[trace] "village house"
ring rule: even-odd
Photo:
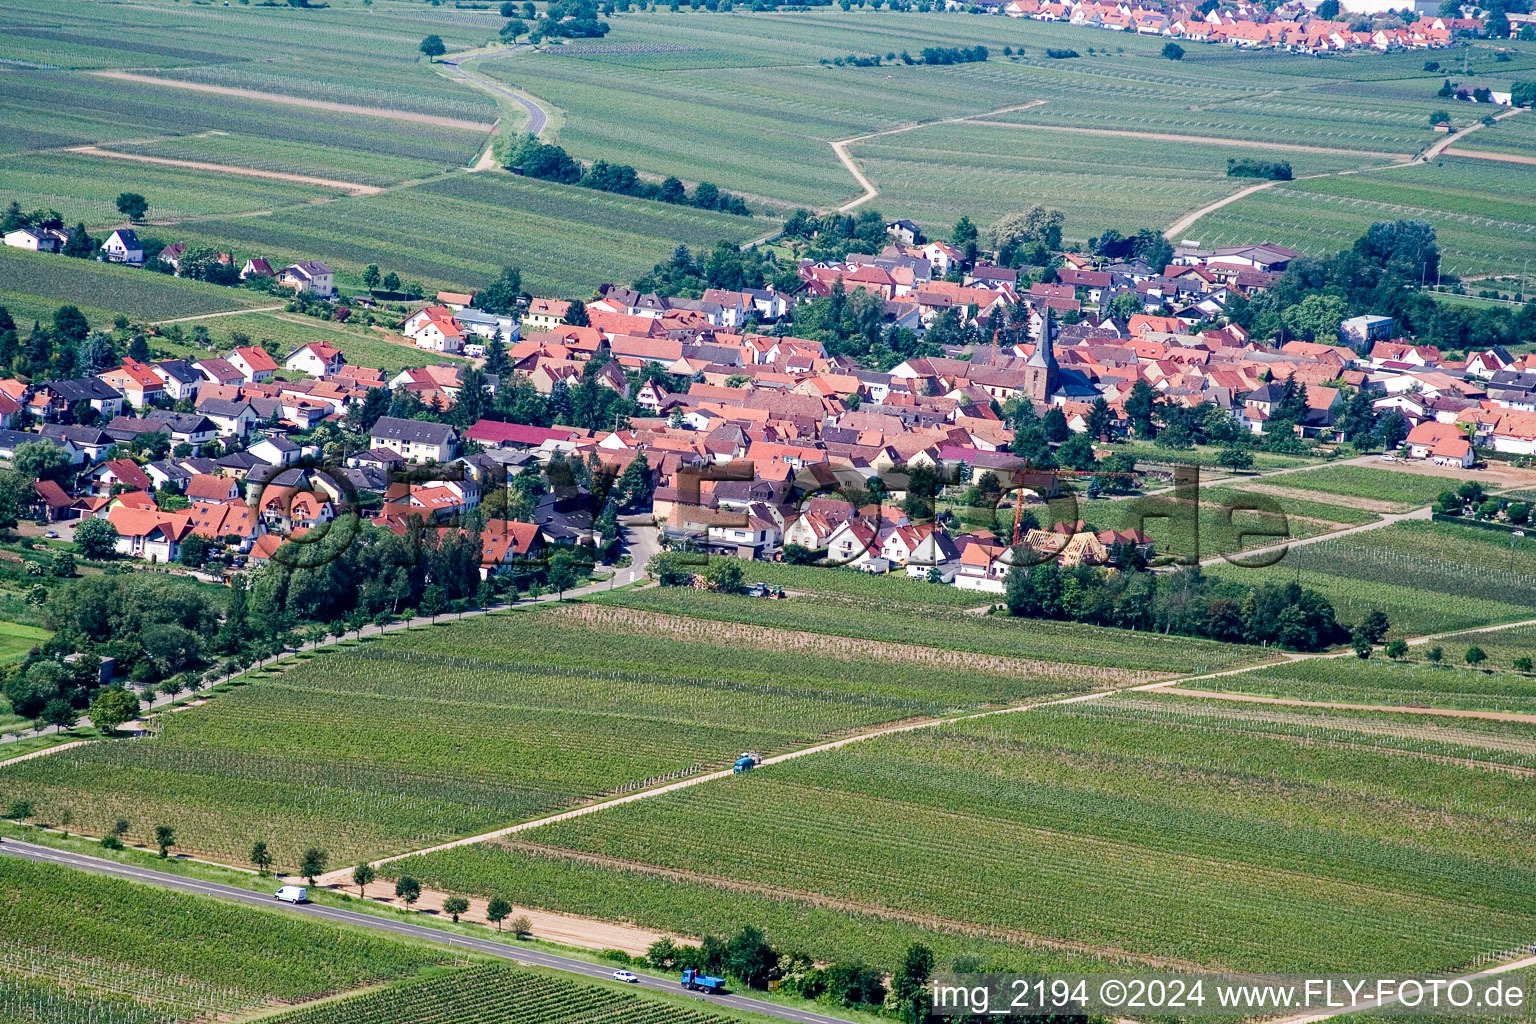
[[[333,272],[325,263],[318,261],[303,261],[285,267],[277,276],[278,283],[294,289],[296,294],[305,294],[322,299],[332,298],[335,294]]]
[[[452,460],[457,453],[458,439],[456,432],[450,425],[385,416],[379,418],[370,432],[370,447],[388,449],[402,455],[409,462],[415,464],[430,462],[444,463]]]

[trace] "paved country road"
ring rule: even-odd
[[[592,978],[610,979],[613,967],[488,939],[481,939],[395,919],[318,904],[290,905],[277,903],[270,895],[171,873],[162,872],[10,839],[0,840],[0,854],[59,865],[196,894],[222,898],[309,917],[387,932],[478,953],[507,959],[526,965],[549,968]],[[752,1012],[802,1024],[850,1024],[845,1019],[797,1009],[741,995],[698,996],[699,1001],[734,1010]],[[637,987],[674,993],[681,991],[675,981],[641,975]]]
[[[446,57],[437,63],[452,69],[486,90],[519,103],[528,112],[529,120],[523,131],[536,136],[540,136],[547,123],[547,112],[529,98],[504,84],[470,69],[466,65],[473,60],[483,58],[487,54],[477,51],[470,53]],[[499,55],[515,52],[518,48],[494,51]]]

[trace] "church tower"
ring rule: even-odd
[[[1025,364],[1025,389],[1030,400],[1038,405],[1047,405],[1058,384],[1058,367],[1054,353],[1054,328],[1051,310],[1047,306],[1044,311],[1039,339],[1032,354]]]

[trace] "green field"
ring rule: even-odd
[[[616,609],[575,606],[476,619],[406,633],[299,659],[278,676],[257,675],[195,712],[167,716],[153,739],[90,744],[0,772],[0,800],[31,799],[42,819],[55,820],[67,809],[80,831],[97,835],[121,815],[131,819],[137,837],[168,821],[177,823],[180,846],[241,862],[255,839],[268,840],[280,865],[293,863],[307,844],[319,842],[338,860],[404,850],[518,821],[610,793],[729,765],[741,750],[781,751],[883,722],[914,719],[1143,680],[1149,674],[958,653],[890,643],[871,656],[836,638],[803,638],[798,644],[736,645],[714,624]]]
[[[577,983],[558,976],[521,970],[500,964],[491,964],[423,980],[401,982],[373,992],[268,1018],[271,1024],[445,1024],[721,1024],[738,1020],[639,992],[618,991],[616,987]]]
[[[1015,963],[1075,955],[1118,964],[1277,970],[1453,969],[1484,953],[1528,942],[1536,923],[1527,895],[1532,884],[1530,788],[1525,777],[1424,753],[1430,748],[1479,751],[1484,732],[1422,733],[1380,716],[1316,716],[1300,725],[1204,708],[1172,698],[1134,695],[999,716],[882,738],[789,762],[739,778],[535,830],[499,844],[456,849],[392,865],[449,891],[505,891],[556,909],[613,916],[693,933],[755,923],[773,940],[823,956],[858,954],[890,966],[889,923],[925,930],[946,949],[966,937],[1012,945]],[[820,932],[833,909],[850,923]]]
[[[1126,681],[1131,676],[1207,671],[1262,657],[1261,652],[1252,647],[1067,623],[977,615],[918,602],[902,605],[891,599],[873,603],[865,596],[839,598],[823,593],[814,598],[772,601],[670,588],[607,592],[594,599],[599,604],[738,623],[751,627],[803,632],[812,636],[852,637],[880,643],[921,644],[927,648],[1014,659],[1041,659],[1045,664],[1058,663],[1061,674],[1076,664],[1075,677],[1088,681],[1101,674],[1105,683]],[[752,629],[733,632],[738,642],[752,642]],[[928,584],[913,579],[909,584],[921,594]]]
[[[0,955],[0,1019],[19,1024],[169,1024],[212,1019],[282,1002],[296,1002],[386,980],[407,977],[450,960],[448,951],[186,893],[167,891],[60,867],[0,856],[0,930],[7,938]]]
[[[110,312],[157,320],[273,304],[280,300],[245,289],[224,287],[131,268],[54,255],[31,253],[0,247],[0,305],[5,305],[19,325],[27,318],[48,320],[59,304],[76,304],[90,316],[93,309],[99,312],[92,318],[93,326],[102,327],[110,323]]]
[[[1346,248],[1376,221],[1404,218],[1425,220],[1434,226],[1442,255],[1441,270],[1448,274],[1520,274],[1524,262],[1536,254],[1536,217],[1532,213],[1532,199],[1536,199],[1536,168],[1456,157],[1440,157],[1433,164],[1287,183],[1254,194],[1210,214],[1188,230],[1202,245],[1217,246],[1261,236],[1318,257]]]
[[[1447,636],[1436,641],[1452,660],[1462,657],[1467,648],[1474,645],[1483,649],[1488,658],[1483,667],[1512,668],[1515,658],[1528,657],[1536,661],[1536,626],[1521,626],[1507,629],[1484,631]],[[1425,652],[1421,649],[1411,653],[1414,658],[1422,658]]]
[[[1287,489],[1315,491],[1322,493],[1396,504],[1399,512],[1430,503],[1442,492],[1455,489],[1462,481],[1449,477],[1355,465],[1338,465],[1278,476],[1261,483]]]
[[[679,242],[700,251],[723,239],[742,241],[773,229],[766,221],[682,207],[497,173],[457,175],[376,195],[278,211],[271,215],[196,221],[174,233],[178,239],[286,261],[319,256],[336,270],[340,282],[356,287],[363,268],[372,262],[433,289],[440,287],[480,287],[509,263],[521,266],[525,286],[538,294],[580,294],[602,281],[632,280],[668,257]]]
[[[1461,667],[1466,646],[1449,639],[1436,642],[1445,650],[1445,663],[1439,666],[1421,662],[1397,663],[1381,660],[1362,661],[1354,658],[1311,660],[1275,666],[1252,672],[1200,681],[1199,688],[1311,701],[1536,713],[1536,678],[1520,673],[1477,670]],[[1413,657],[1422,659],[1425,648],[1413,648]]]
[[[1529,618],[1536,596],[1536,540],[1508,538],[1451,524],[1405,521],[1379,529],[1291,548],[1280,562],[1267,568],[1245,569],[1224,563],[1206,567],[1211,574],[1249,584],[1296,581],[1320,592],[1332,602],[1342,622],[1357,623],[1372,609],[1384,610],[1392,623],[1391,636],[1434,634]]]
[[[1432,141],[1427,114],[1447,104],[1433,95],[1441,79],[1411,53],[1320,59],[1192,44],[1178,63],[1161,58],[1162,39],[1002,18],[822,7],[808,12],[618,12],[606,38],[494,53],[474,68],[533,95],[552,113],[550,135],[579,159],[630,163],[644,173],[715,182],[774,218],[795,205],[832,208],[860,191],[829,143],[845,139],[881,192],[874,206],[938,231],[965,213],[980,225],[1037,201],[1066,212],[1068,239],[1163,224],[1246,183],[1224,176],[1228,156],[1286,159],[1302,178],[1220,210],[1194,228],[1208,244],[1234,233],[1322,250],[1353,240],[1372,219],[1424,213],[1437,224],[1449,270],[1517,268],[1536,226],[1522,210],[1533,180],[1528,168],[1446,158],[1436,165],[1341,176],[1335,172],[1405,161]],[[333,191],[209,172],[38,152],[89,143],[132,152],[380,185],[434,178],[473,162],[498,114],[516,125],[521,109],[418,57],[416,42],[439,33],[452,51],[484,45],[502,24],[493,7],[339,1],[316,11],[155,1],[120,7],[61,0],[42,18],[26,0],[0,0],[0,59],[12,67],[0,110],[0,155],[9,154],[8,186],[27,208],[50,205],[100,228],[116,219],[109,200],[130,183],[190,238],[279,256],[330,260],[347,286],[373,261],[433,286],[473,287],[516,251],[531,288],[570,293],[636,276],[681,242],[696,246],[767,235],[770,220],[720,217],[527,184],[468,185],[456,173],[432,188],[312,205]],[[1536,52],[1512,44],[1513,59],[1496,64],[1491,47],[1473,47],[1469,64],[1495,86],[1536,68]],[[902,63],[899,53],[979,43],[993,53],[986,63],[930,67]],[[358,106],[387,116],[268,103],[265,94]],[[1484,132],[1492,146],[1525,130],[1519,116]],[[881,55],[880,68],[831,67],[847,55]],[[255,91],[256,97],[191,92],[175,82]],[[116,69],[149,76],[150,82],[107,79],[91,73]],[[420,124],[388,113],[426,114],[461,124]],[[1046,47],[1074,47],[1081,59],[1047,60]],[[1473,110],[1452,104],[1457,125],[1473,122]],[[1129,146],[1139,155],[1134,169],[1120,158]],[[254,39],[268,56],[249,60]],[[446,254],[439,238],[463,239]]]

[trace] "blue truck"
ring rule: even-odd
[[[681,986],[688,990],[715,994],[723,993],[725,989],[725,979],[707,975],[690,968],[683,971],[681,977]]]
[[[734,762],[733,773],[739,774],[750,770],[758,765],[762,763],[762,755],[751,752],[742,752]]]

